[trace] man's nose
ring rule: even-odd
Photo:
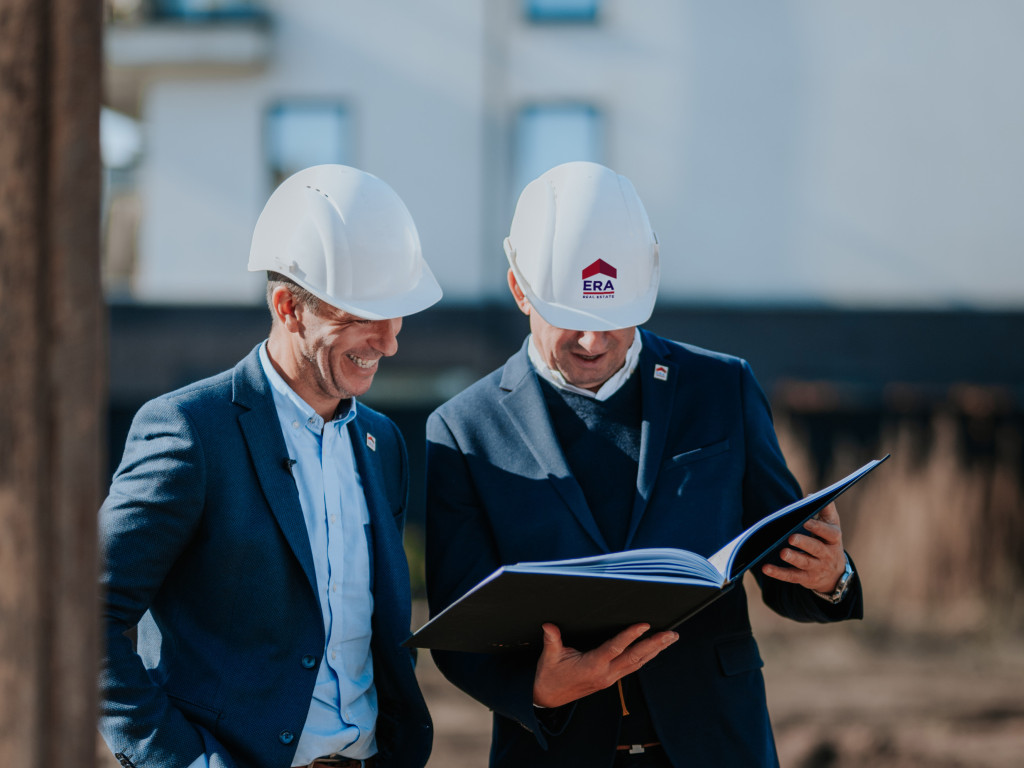
[[[598,354],[607,351],[607,337],[606,332],[598,331],[587,331],[581,333],[577,340],[577,344],[590,354]]]
[[[382,320],[374,322],[374,327],[375,333],[373,337],[373,347],[384,356],[393,356],[397,351],[398,347],[397,336],[401,328],[401,318]]]

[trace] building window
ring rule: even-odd
[[[603,162],[603,123],[601,113],[589,104],[557,104],[553,105],[536,105],[525,108],[519,113],[516,129],[516,149],[513,179],[516,195],[532,180],[556,165],[566,162],[580,160]]]
[[[351,118],[346,108],[336,102],[296,101],[285,101],[275,105],[267,112],[266,143],[267,159],[274,187],[290,175],[309,166],[330,163],[352,165],[353,161]]]
[[[599,0],[524,0],[525,11],[528,19],[535,22],[594,22],[597,17]]]
[[[153,16],[159,18],[198,19],[236,18],[246,18],[263,17],[265,13],[261,3],[255,0],[153,0],[152,7]]]

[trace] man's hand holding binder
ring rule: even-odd
[[[543,648],[538,662],[533,691],[534,705],[549,708],[564,705],[612,685],[625,676],[636,671],[679,638],[678,633],[671,631],[659,632],[644,639],[640,639],[650,628],[649,624],[636,624],[622,631],[601,645],[585,653],[563,645],[559,628],[547,622],[543,627]]]
[[[813,535],[798,532],[791,535],[786,542],[790,545],[780,551],[780,556],[788,566],[767,564],[762,567],[762,572],[769,577],[800,585],[819,593],[831,593],[844,575],[847,563],[844,551],[839,516],[834,502],[829,504],[804,524],[804,529]]]

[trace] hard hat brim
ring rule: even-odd
[[[399,296],[376,300],[368,299],[356,301],[340,299],[314,287],[293,274],[281,273],[324,302],[335,308],[364,319],[374,321],[404,317],[423,311],[439,301],[442,297],[442,289],[425,261],[421,261],[421,273],[416,285],[410,290]],[[250,271],[256,271],[263,268],[250,267]]]
[[[323,300],[335,307],[349,313],[368,320],[379,320],[399,318],[415,314],[428,308],[438,302],[442,297],[442,289],[427,266],[423,263],[423,271],[417,284],[413,289],[399,297],[389,298],[376,301],[370,300],[362,300],[358,302],[340,301],[328,296],[320,296]]]

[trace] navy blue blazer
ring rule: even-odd
[[[427,424],[427,588],[433,615],[504,563],[595,555],[609,550],[560,449],[524,345],[505,365],[434,411]],[[639,472],[628,532],[627,548],[675,546],[709,556],[752,523],[803,495],[780,453],[767,401],[745,360],[673,342],[643,332],[643,347],[635,374],[641,377],[642,423]],[[745,592],[740,585],[679,628],[681,638],[637,673],[657,734],[675,765],[746,768],[778,765],[766,704],[760,654],[750,628]],[[491,766],[530,768],[612,765],[621,717],[615,686],[579,700],[557,734],[544,729],[531,705],[536,654],[489,655],[435,651],[433,655],[445,677],[494,711]],[[862,595],[857,581],[844,601],[833,607],[804,588],[757,575],[764,601],[779,614],[801,621],[834,621],[862,615]]]
[[[233,369],[148,402],[134,418],[122,461],[100,513],[107,650],[102,674],[100,730],[113,752],[126,754],[137,767],[184,768],[205,751],[216,767],[283,768],[290,766],[308,710],[325,643],[311,549],[270,388],[259,362],[257,347]],[[412,656],[400,646],[410,627],[410,586],[402,538],[408,491],[408,466],[404,440],[392,421],[362,404],[348,427],[368,507],[373,595],[372,653],[379,704],[377,735],[381,766],[423,766],[433,741],[430,719],[416,681]],[[138,626],[138,654],[126,633]],[[367,434],[375,437],[375,449],[368,448]]]

